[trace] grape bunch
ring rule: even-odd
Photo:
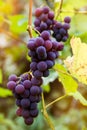
[[[39,79],[39,80],[34,77],[33,77],[29,74],[24,74],[19,77],[17,77],[17,76],[13,74],[9,76],[9,82],[7,84],[8,89],[10,89],[13,93],[16,99],[16,104],[19,108],[17,109],[16,113],[18,116],[22,116],[24,119],[25,124],[30,125],[33,123],[35,116],[36,118],[39,112],[37,107],[37,103],[40,102],[41,98],[41,96],[42,90],[40,86],[42,83],[42,79]]]
[[[70,23],[71,21],[70,17],[65,17],[64,19],[64,23],[63,24],[60,22],[58,22],[56,21],[53,27],[53,37],[56,38],[56,39],[58,42],[63,41],[64,42],[68,39],[69,35],[68,36],[68,31],[70,27]]]
[[[30,69],[31,69],[34,76],[38,79],[42,77],[47,77],[49,74],[49,69],[52,68],[55,63],[55,59],[57,58],[59,54],[58,51],[61,51],[63,48],[63,44],[60,42],[56,42],[58,41],[51,40],[51,36],[49,32],[47,31],[43,31],[39,37],[35,38],[31,38],[28,43],[27,46],[29,50],[28,54],[31,58],[31,60]]]
[[[44,31],[45,30],[49,30],[50,31],[52,27],[53,23],[54,25],[54,19],[53,21],[54,17],[54,12],[52,11],[50,11],[49,7],[44,7],[42,8],[37,8],[35,12],[35,18],[36,16],[34,23],[36,30],[38,30],[40,33]]]

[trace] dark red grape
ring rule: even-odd
[[[24,118],[25,124],[30,125],[34,122],[32,121],[34,121],[32,117],[28,117],[30,118],[25,118],[25,120]]]
[[[71,18],[67,16],[67,17],[64,18],[64,22],[66,23],[70,23],[71,22]]]

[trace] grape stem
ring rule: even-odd
[[[31,38],[32,38],[32,25],[31,27],[32,23],[32,12],[33,0],[29,0],[29,12],[28,23],[27,30]]]
[[[66,97],[68,96],[66,94],[64,95],[60,97],[59,97],[44,107],[47,108],[57,102],[60,101],[60,100],[65,98]]]
[[[42,92],[42,101],[43,111],[42,111],[44,116],[46,119],[49,125],[52,130],[55,130],[55,128],[47,113],[45,103],[44,98],[44,94]]]
[[[61,12],[62,7],[63,3],[63,0],[61,0],[60,3],[59,7],[57,13],[58,11],[56,18],[56,20]]]

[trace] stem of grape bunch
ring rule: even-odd
[[[32,38],[32,29],[31,24],[32,26],[32,12],[33,0],[29,0],[29,12],[28,23],[27,30],[29,34],[30,38]]]

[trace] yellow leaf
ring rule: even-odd
[[[82,43],[80,38],[72,38],[70,43],[71,45],[73,56],[71,57],[72,56],[67,57],[67,58],[64,62],[69,71],[72,75],[73,77],[77,78],[77,80],[85,84],[87,84],[87,44],[86,43]]]

